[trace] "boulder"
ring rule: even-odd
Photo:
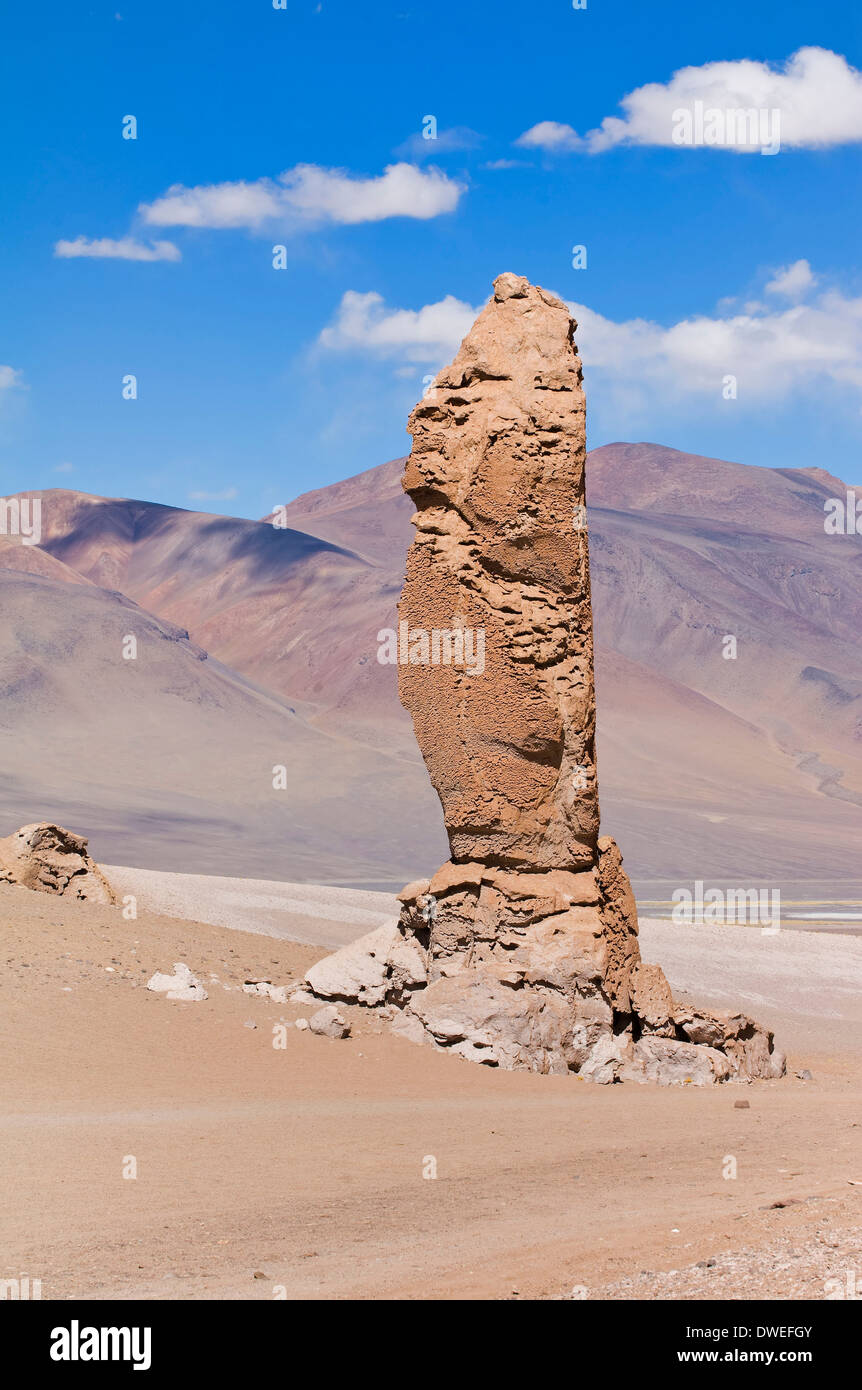
[[[71,897],[80,900],[114,905],[117,900],[113,890],[99,867],[87,852],[88,840],[53,823],[32,823],[0,841],[0,883],[5,882],[44,892]]]
[[[327,1005],[316,1012],[308,1021],[309,1030],[318,1035],[336,1039],[348,1038],[351,1029],[340,1013],[336,1005]]]
[[[693,1044],[659,1036],[644,1036],[634,1045],[634,1059],[636,1067],[643,1069],[644,1079],[666,1085],[709,1085],[726,1080],[733,1074],[733,1068],[728,1058],[715,1048]]]
[[[427,975],[424,954],[412,938],[406,939],[398,928],[398,921],[394,919],[319,961],[306,972],[305,979],[313,996],[340,1000],[372,1006],[382,1004],[392,996],[399,996],[425,982]]]

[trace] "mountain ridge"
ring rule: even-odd
[[[604,444],[588,456],[587,495],[599,707],[598,757],[603,821],[616,835],[637,878],[720,871],[813,877],[825,863],[835,873],[858,833],[858,801],[862,793],[862,661],[855,640],[862,623],[862,541],[824,533],[823,502],[846,486],[823,469],[768,469],[696,456],[654,444]],[[391,758],[421,774],[411,723],[398,703],[394,669],[377,662],[377,632],[394,625],[413,508],[399,487],[403,460],[393,461],[300,496],[284,507],[285,528],[136,501],[94,498],[60,489],[42,494],[46,528],[41,553],[92,584],[111,579],[142,608],[183,628],[220,662],[300,708],[309,727],[340,736],[380,756],[380,778],[391,778]],[[434,822],[435,794],[419,776],[409,795]],[[8,545],[0,549],[0,566],[15,560]],[[735,658],[724,657],[728,637],[735,639]]]

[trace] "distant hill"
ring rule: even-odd
[[[651,444],[619,444],[593,450],[588,463],[589,536],[597,644],[599,774],[604,827],[617,836],[636,880],[715,878],[734,883],[823,879],[836,887],[861,877],[855,862],[862,811],[862,538],[825,535],[823,501],[844,494],[845,484],[821,469],[765,469],[692,455]],[[382,821],[419,871],[441,858],[439,811],[418,758],[409,720],[397,701],[395,669],[376,662],[378,630],[394,625],[413,508],[399,488],[403,460],[397,460],[298,498],[286,509],[287,529],[127,500],[93,498],[60,490],[43,493],[43,560],[101,587],[120,590],[149,612],[189,630],[193,640],[221,662],[296,704],[306,732],[329,733],[374,755]],[[329,777],[333,748],[323,742],[314,775]],[[334,807],[309,800],[309,813],[323,828]],[[70,616],[87,590],[67,587]],[[323,863],[302,877],[338,879]],[[736,659],[725,660],[726,637],[736,637]],[[16,560],[8,545],[0,551],[0,566]],[[28,547],[27,566],[38,567],[37,548]]]
[[[360,884],[390,883],[415,877],[418,845],[435,844],[438,859],[446,850],[439,810],[428,791],[423,767],[309,725],[298,708],[210,658],[177,627],[147,612],[122,595],[91,585],[61,583],[8,569],[0,571],[0,754],[0,825],[7,828],[39,820],[57,821],[90,836],[92,853],[104,861],[179,871]],[[273,767],[286,768],[286,788],[273,788]],[[124,658],[130,636],[137,642],[135,658]]]

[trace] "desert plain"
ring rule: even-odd
[[[756,1011],[789,1056],[785,1079],[713,1086],[595,1085],[576,1078],[489,1069],[394,1036],[371,1010],[343,1005],[351,1036],[337,1041],[294,1026],[317,1007],[246,994],[244,982],[265,979],[291,990],[314,961],[394,914],[395,899],[377,892],[208,877],[209,896],[188,876],[106,866],[117,892],[138,898],[138,917],[126,921],[121,909],[0,885],[4,940],[0,1039],[6,1061],[0,1086],[0,1170],[5,1195],[0,1230],[4,1275],[41,1280],[45,1299],[823,1299],[845,1289],[862,1256],[862,937],[641,920],[642,956],[661,961],[677,999]],[[184,1003],[147,990],[147,979],[181,960],[207,990],[207,999]],[[209,922],[181,916],[196,901]]]

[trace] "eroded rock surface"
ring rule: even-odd
[[[562,302],[511,273],[497,278],[494,297],[478,318],[451,366],[443,370],[409,419],[413,445],[402,484],[418,508],[399,613],[410,634],[462,628],[483,635],[484,670],[471,672],[467,664],[410,661],[399,666],[399,697],[412,716],[419,746],[441,801],[453,858],[514,866],[574,868],[592,865],[599,822],[596,784],[592,622],[584,511],[585,405],[570,313]]]
[[[312,967],[305,979],[315,997],[395,1009],[394,1031],[491,1066],[575,1074],[601,1083],[629,1080],[702,1085],[728,1079],[779,1076],[785,1065],[768,1032],[748,1018],[677,1007],[661,968],[640,961],[635,902],[616,842],[599,834],[592,626],[584,486],[584,399],[572,320],[564,303],[516,275],[505,274],[450,365],[442,371],[409,420],[413,444],[403,484],[418,509],[400,608],[399,691],[442,806],[452,858],[432,875],[402,890],[400,917]]]
[[[0,840],[0,883],[7,882],[36,890],[99,903],[116,904],[115,894],[100,868],[87,852],[88,840],[52,823],[35,823],[23,827],[13,834]]]

